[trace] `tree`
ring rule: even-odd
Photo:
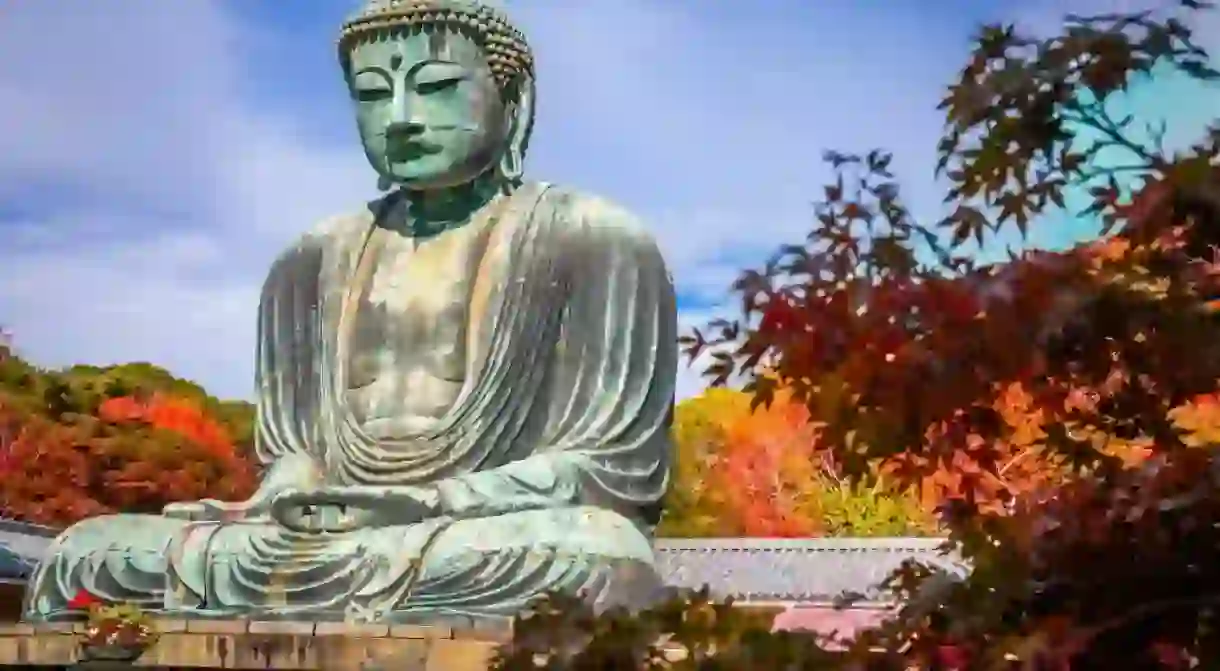
[[[819,447],[817,425],[811,422],[808,409],[782,394],[767,408],[752,409],[750,396],[740,391],[713,389],[677,405],[673,434],[677,452],[674,474],[658,534],[665,536],[787,537],[921,535],[934,530],[931,518],[914,497],[888,486],[880,473],[865,483],[843,479],[830,455]]]
[[[202,498],[243,499],[253,491],[258,471],[245,446],[234,439],[233,427],[243,431],[240,415],[218,416],[208,409],[241,407],[218,402],[196,385],[172,377],[162,369],[142,363],[103,368],[78,366],[62,371],[40,370],[6,349],[0,361],[0,503],[6,516],[56,526],[66,525],[86,517],[111,512],[159,512],[167,502]]]
[[[725,517],[724,503],[711,483],[709,473],[725,438],[725,427],[749,412],[749,399],[738,391],[725,389],[710,389],[700,395],[677,403],[671,435],[675,451],[670,484],[664,503],[662,518],[657,530],[657,535],[675,537],[726,536],[723,521]]]
[[[155,399],[143,404],[124,397],[106,402],[99,417],[78,416],[68,423],[37,415],[0,412],[0,436],[6,436],[0,468],[0,504],[8,517],[61,527],[89,516],[112,512],[157,513],[169,502],[210,497],[236,501],[247,497],[253,490],[257,475],[252,463],[237,453],[217,421],[208,418],[195,407],[172,399]]]
[[[1185,428],[1209,413],[1220,376],[1220,324],[1215,313],[1220,259],[1220,125],[1193,147],[1171,154],[1160,148],[1163,129],[1150,123],[1141,139],[1133,119],[1114,115],[1113,104],[1138,78],[1164,67],[1207,82],[1219,78],[1188,28],[1189,15],[1204,4],[1189,0],[1162,11],[1069,18],[1062,35],[1036,40],[1009,26],[986,26],[969,61],[941,104],[948,118],[937,168],[949,184],[950,214],[937,227],[918,222],[904,205],[886,151],[825,155],[838,174],[816,209],[816,223],[807,243],[785,247],[765,267],[743,273],[733,287],[743,315],[699,329],[684,340],[692,356],[712,347],[718,357],[707,373],[716,385],[742,374],[758,404],[772,403],[781,385],[823,422],[818,439],[850,476],[865,477],[876,470],[949,499],[941,518],[975,568],[969,581],[940,593],[934,617],[909,617],[869,645],[934,650],[950,637],[974,656],[971,668],[1010,668],[1011,660],[1053,668],[1164,668],[1168,648],[1203,660],[1203,668],[1220,665],[1213,625],[1215,566],[1202,546],[1212,542],[1215,458],[1213,435]],[[1070,189],[1087,189],[1105,238],[1064,253],[1026,252],[996,264],[978,264],[964,251],[967,242],[986,247],[1009,229],[1023,234],[1048,208],[1063,207]],[[1098,561],[1099,548],[1124,553],[1124,561]],[[1148,581],[1150,569],[1173,584]],[[1038,466],[1013,480],[1024,463]],[[1119,540],[1134,530],[1138,542]],[[1150,615],[1169,619],[1154,627]]]
[[[240,452],[253,455],[253,435],[254,409],[252,404],[244,401],[222,400],[212,396],[196,383],[178,378],[163,368],[149,363],[138,362],[103,367],[79,365],[51,374],[51,379],[66,388],[67,409],[93,413],[105,399],[126,396],[172,398],[191,406],[198,406],[206,415],[217,419]]]

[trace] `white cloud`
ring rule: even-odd
[[[356,147],[312,141],[292,119],[302,110],[257,113],[243,104],[237,42],[252,36],[212,1],[131,0],[113,5],[77,4],[67,13],[51,3],[22,3],[5,9],[5,39],[0,42],[0,108],[20,131],[0,137],[0,195],[25,207],[0,223],[11,244],[0,255],[0,319],[15,332],[20,346],[38,360],[52,364],[150,359],[229,396],[248,391],[257,282],[273,254],[310,222],[363,201],[372,182]],[[521,19],[531,28],[542,65],[541,137],[535,161],[598,188],[581,163],[597,157],[615,173],[654,172],[652,183],[671,181],[681,197],[667,199],[637,192],[629,181],[610,180],[611,194],[647,211],[685,291],[711,295],[732,277],[724,252],[801,227],[791,208],[751,201],[749,192],[708,199],[703,191],[719,188],[705,177],[683,179],[693,161],[758,161],[785,137],[765,110],[703,110],[703,99],[724,83],[746,89],[749,73],[717,46],[701,45],[689,17],[642,3],[524,4]],[[548,134],[592,138],[579,153],[545,139]],[[717,68],[730,77],[723,82],[690,83],[692,71]],[[727,169],[714,176],[747,190],[764,176],[741,180]],[[789,177],[803,173],[808,159],[794,152],[785,164]],[[750,133],[731,135],[719,128],[726,114]],[[72,207],[38,198],[67,192]],[[737,215],[722,207],[727,199],[747,203]],[[23,64],[30,53],[44,54],[38,69]],[[42,49],[47,34],[56,34],[57,50]]]
[[[241,23],[214,0],[126,0],[108,3],[43,0],[5,5],[0,32],[0,105],[7,129],[0,137],[0,321],[14,332],[19,347],[45,364],[152,360],[226,395],[246,395],[250,388],[254,312],[260,278],[274,254],[311,222],[364,201],[374,184],[351,134],[307,132],[318,117],[340,118],[346,105],[335,87],[302,105],[250,90],[250,46],[299,37]],[[896,167],[911,181],[915,207],[937,204],[926,176],[940,120],[933,107],[958,55],[896,19],[812,4],[805,9],[815,40],[777,14],[747,12],[735,5],[695,12],[704,5],[626,0],[515,0],[510,7],[526,28],[538,53],[540,74],[539,128],[530,166],[535,175],[605,193],[640,212],[657,233],[684,294],[711,305],[741,264],[754,262],[780,241],[799,240],[809,225],[807,203],[827,177],[818,157],[824,146],[853,150],[882,146],[897,150]],[[679,374],[683,395],[700,388],[692,370]],[[715,308],[682,314],[683,325],[701,323]],[[336,77],[334,70],[317,72],[318,80]],[[330,35],[315,38],[327,50]]]
[[[237,90],[239,66],[229,46],[240,32],[214,3],[201,0],[165,3],[154,0],[127,0],[111,4],[79,3],[68,13],[50,3],[21,3],[5,9],[5,37],[0,42],[0,108],[21,132],[0,134],[0,199],[25,206],[21,221],[0,219],[0,231],[9,243],[0,252],[0,320],[14,332],[19,348],[47,364],[149,360],[206,384],[219,394],[245,396],[251,389],[254,314],[260,275],[276,252],[311,222],[357,203],[372,190],[358,153],[312,143],[294,132],[289,118],[261,118],[242,106]],[[39,199],[50,187],[71,194],[71,207]],[[52,33],[61,49],[46,50],[44,40]],[[37,69],[28,65],[31,52],[44,56]]]
[[[218,140],[214,123],[198,123],[212,114],[227,114],[231,60],[224,50],[230,31],[222,18],[205,2],[174,3],[173,10],[155,0],[127,0],[120,3],[80,3],[68,8],[52,2],[11,3],[4,8],[3,38],[0,42],[0,101],[3,105],[6,130],[0,137],[0,191],[6,198],[20,198],[12,189],[34,184],[54,184],[106,199],[138,198],[150,206],[174,209],[177,201],[192,203],[212,171],[207,148]],[[153,164],[162,170],[159,174],[148,172]]]

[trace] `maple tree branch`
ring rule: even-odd
[[[1140,604],[1125,613],[1092,626],[1077,630],[1079,635],[1072,638],[1059,647],[1061,651],[1069,653],[1081,650],[1091,641],[1100,635],[1164,611],[1187,607],[1194,607],[1212,604],[1220,604],[1220,593],[1201,596],[1161,600]]]
[[[1079,179],[1083,182],[1089,182],[1101,177],[1106,177],[1124,173],[1141,173],[1146,172],[1151,168],[1147,165],[1143,164],[1132,164],[1128,165],[1124,165],[1101,168],[1097,168],[1079,173]]]
[[[997,472],[997,476],[1002,478],[1009,469],[1011,467],[1026,457],[1027,455],[1032,454],[1036,446],[1032,446],[1027,447],[1011,459]]]
[[[1146,162],[1145,169],[1152,168],[1161,163],[1161,158],[1153,154],[1149,148],[1126,137],[1119,123],[1114,120],[1106,110],[1104,104],[1099,102],[1089,103],[1081,103],[1077,101],[1064,103],[1063,120],[1086,126],[1101,133],[1106,138],[1094,146],[1094,151],[1107,147],[1119,147],[1127,150]]]

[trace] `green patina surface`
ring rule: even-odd
[[[534,63],[524,37],[501,11],[472,0],[374,1],[344,26],[338,48],[365,153],[385,196],[317,226],[281,255],[268,274],[259,307],[256,450],[268,468],[260,489],[250,501],[176,504],[160,515],[111,515],[83,521],[57,537],[29,586],[24,615],[31,620],[56,619],[77,591],[185,617],[300,617],[370,622],[512,614],[544,591],[579,593],[602,604],[645,602],[658,584],[650,537],[668,481],[670,413],[677,362],[675,302],[671,280],[654,241],[627,212],[597,197],[523,179],[523,166],[534,119]]]

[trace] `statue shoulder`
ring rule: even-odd
[[[379,206],[380,200],[369,203],[364,209],[326,218],[314,225],[303,237],[307,239],[321,240],[334,239],[347,239],[354,235],[363,235],[373,223],[375,218],[374,212]]]
[[[373,204],[368,209],[329,217],[320,221],[299,237],[278,256],[278,262],[343,246],[355,240],[362,240],[375,219],[372,213]]]
[[[374,221],[371,207],[366,210],[330,217],[322,220],[298,238],[278,255],[268,274],[266,285],[278,284],[277,280],[291,277],[298,283],[303,275],[321,273],[323,258],[330,251],[343,249],[361,241]]]
[[[651,250],[657,247],[656,239],[638,216],[613,201],[596,195],[561,186],[551,186],[547,191],[545,199],[563,215],[561,219],[567,223],[569,233],[575,234],[579,238],[591,242],[624,244],[640,250]]]

